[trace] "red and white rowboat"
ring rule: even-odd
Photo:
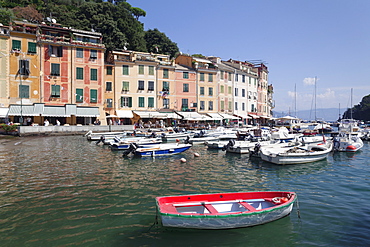
[[[262,224],[276,220],[289,215],[292,210],[294,202],[297,196],[295,192],[267,191],[259,192],[244,192],[226,193],[204,194],[156,197],[157,208],[160,215],[163,226],[185,228],[212,229],[222,229],[246,227]]]

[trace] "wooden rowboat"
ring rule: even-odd
[[[226,193],[204,194],[156,197],[157,208],[163,226],[170,227],[187,228],[210,229],[224,229],[246,227],[258,225],[273,221],[289,215],[292,210],[294,201],[296,200],[296,193],[292,192],[270,191],[263,191],[259,192],[244,192]]]

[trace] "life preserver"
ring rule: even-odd
[[[276,197],[271,200],[276,204],[280,204],[281,203],[280,198],[281,197]]]

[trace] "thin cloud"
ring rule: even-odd
[[[305,86],[306,85],[314,85],[315,83],[315,79],[317,82],[317,79],[313,78],[304,78],[303,82]]]

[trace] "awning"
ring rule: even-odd
[[[9,110],[9,108],[0,108],[0,118],[6,118]]]
[[[8,116],[37,116],[41,115],[37,113],[34,111],[34,106],[32,105],[21,105],[23,106],[19,105],[10,105],[9,109]],[[21,107],[22,108],[22,112],[21,109]]]
[[[207,115],[209,115],[212,119],[213,120],[222,120],[223,118],[220,114],[216,113],[207,113]]]
[[[256,115],[249,115],[250,118],[257,119],[260,117]]]
[[[99,108],[97,107],[77,107],[76,116],[79,117],[98,117],[100,116],[99,112]]]
[[[65,107],[63,106],[44,106],[43,113],[42,112],[41,116],[54,117],[70,117],[70,115],[67,115],[65,112]]]
[[[177,112],[177,114],[181,115],[183,118],[183,120],[198,121],[199,121],[203,120],[204,116],[203,118],[204,115],[202,115],[197,112]]]
[[[116,110],[116,114],[118,118],[133,118],[133,114],[131,110]]]
[[[225,119],[238,120],[241,118],[239,117],[227,114],[221,113],[218,114],[220,115]]]
[[[153,111],[132,111],[141,118],[152,118],[165,119],[167,118],[167,114],[166,113],[162,113]]]
[[[179,114],[173,113],[166,113],[168,119],[181,119],[181,116],[177,115]]]

